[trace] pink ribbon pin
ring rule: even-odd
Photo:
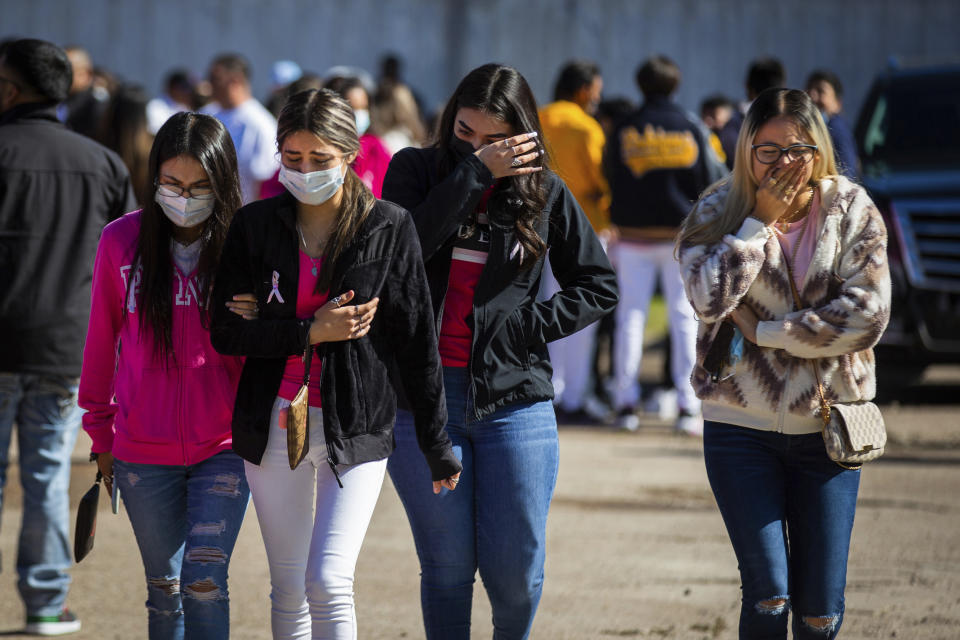
[[[278,288],[279,284],[279,275],[277,271],[272,271],[272,289],[267,299],[268,304],[275,296],[278,301],[282,304],[285,302],[281,295]]]

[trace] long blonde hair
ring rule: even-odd
[[[833,145],[830,135],[819,111],[804,91],[779,88],[771,88],[762,92],[752,104],[739,133],[735,154],[734,167],[732,173],[705,190],[694,209],[706,198],[721,189],[728,190],[717,216],[703,222],[695,220],[690,216],[684,221],[678,237],[677,246],[718,243],[723,236],[737,230],[755,206],[758,183],[752,171],[752,144],[759,129],[770,120],[782,116],[792,119],[818,149],[813,162],[811,184],[815,184],[824,178],[838,174]]]

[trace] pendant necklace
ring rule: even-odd
[[[311,273],[315,278],[318,273],[318,261],[322,261],[322,255],[318,258],[314,258],[309,254],[308,247],[302,228],[299,222],[297,222],[296,226],[302,242],[303,243],[304,251],[312,263]],[[322,249],[322,242],[318,244]]]

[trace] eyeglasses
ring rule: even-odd
[[[791,161],[801,161],[805,162],[812,159],[818,148],[816,145],[800,144],[795,144],[784,148],[772,143],[766,143],[762,144],[752,145],[752,150],[757,161],[763,164],[775,164],[786,153],[788,157]]]
[[[215,196],[212,187],[206,186],[195,186],[188,189],[177,185],[155,183],[158,193],[164,196],[171,197],[176,197],[181,196],[204,200],[212,199]]]

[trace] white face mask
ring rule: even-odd
[[[158,190],[155,194],[155,200],[160,206],[167,218],[178,227],[189,228],[200,224],[207,220],[213,212],[216,201],[214,197],[201,198],[165,195]]]
[[[358,135],[363,135],[369,127],[371,122],[369,110],[364,109],[359,109],[354,111]]]
[[[308,205],[320,205],[333,197],[343,184],[344,180],[340,165],[327,170],[303,173],[287,168],[281,164],[279,175],[279,180],[298,201]]]

